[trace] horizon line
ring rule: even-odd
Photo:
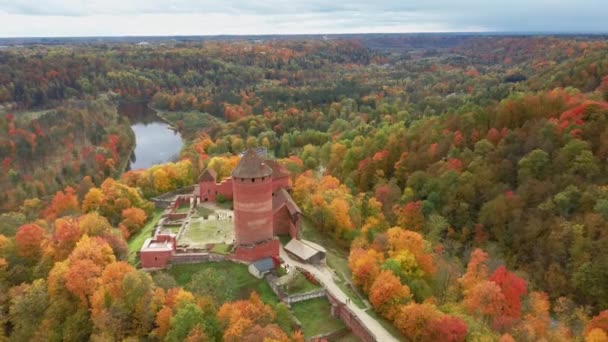
[[[451,34],[464,35],[517,35],[521,36],[538,35],[598,35],[596,36],[608,35],[608,31],[554,31],[550,30],[548,31],[426,31],[404,32],[353,32],[313,33],[273,33],[251,34],[240,33],[232,34],[194,34],[190,35],[186,34],[170,35],[95,35],[73,36],[0,36],[0,39],[6,40],[15,39],[75,39],[98,38],[168,38],[175,37],[179,38],[186,37],[256,37],[283,36],[287,37],[292,36],[327,36],[382,35],[443,35]]]

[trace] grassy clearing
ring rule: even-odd
[[[290,282],[286,284],[285,288],[287,293],[291,294],[304,293],[321,289],[321,286],[313,284],[301,273],[298,273]]]
[[[205,220],[202,217],[197,219],[192,219],[190,226],[186,228],[184,235],[180,239],[179,243],[186,243],[192,246],[205,246],[208,244],[220,244],[230,242],[232,242],[233,236],[233,221],[221,221],[213,219]]]
[[[180,229],[179,225],[178,227],[174,227],[168,228],[173,234],[177,234],[179,231]]]
[[[217,207],[221,209],[232,210],[233,210],[233,202],[231,201],[225,201],[221,202],[216,202]]]
[[[225,255],[225,254],[229,254],[231,247],[231,245],[225,244],[215,244],[212,249],[211,252]]]
[[[342,321],[331,316],[331,305],[325,297],[321,297],[293,304],[292,307],[292,311],[302,325],[302,331],[307,339],[315,335],[333,332],[344,328],[346,326]]]
[[[199,207],[197,211],[199,217],[208,217],[214,214],[215,212],[214,210],[204,207]]]
[[[246,265],[225,261],[220,262],[212,262],[196,264],[173,265],[167,272],[173,276],[179,286],[185,286],[190,280],[194,274],[207,268],[213,268],[227,275],[231,281],[233,281],[237,290],[237,299],[247,299],[252,291],[258,292],[260,297],[265,303],[275,305],[278,303],[278,299],[264,280],[255,278],[249,273]]]
[[[141,248],[146,239],[150,237],[155,225],[159,220],[163,211],[164,210],[159,209],[155,209],[152,215],[148,220],[143,228],[136,234],[130,237],[128,244],[128,262],[134,265],[138,265],[139,261],[137,257],[137,253]]]
[[[348,266],[348,249],[338,244],[335,239],[325,236],[314,228],[312,224],[307,218],[302,221],[302,238],[319,244],[325,248],[327,252],[326,260],[327,266],[333,270],[337,274],[338,278],[337,284],[348,297],[360,308],[365,308],[366,306],[363,301],[363,298],[347,284],[351,284],[352,274]]]

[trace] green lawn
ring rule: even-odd
[[[327,266],[333,270],[339,277],[337,284],[342,290],[359,308],[365,308],[365,304],[359,294],[346,284],[351,282],[352,274],[348,266],[348,250],[337,243],[335,239],[325,236],[314,228],[309,220],[305,218],[302,222],[302,238],[322,245],[327,250],[326,260]]]
[[[207,268],[213,268],[228,276],[232,280],[236,286],[238,299],[247,299],[252,291],[257,292],[265,303],[274,305],[278,303],[278,299],[272,291],[268,284],[262,279],[257,279],[249,273],[246,265],[225,261],[221,262],[211,262],[196,264],[191,264],[173,265],[167,272],[173,276],[179,286],[185,286],[190,280],[192,275]]]
[[[199,207],[197,211],[198,215],[198,216],[203,217],[207,216],[208,217],[214,214],[215,212],[214,210],[204,207]]]
[[[290,282],[286,284],[285,289],[287,293],[292,294],[311,292],[316,290],[321,289],[321,286],[313,284],[301,273],[298,273]]]
[[[233,236],[232,234],[233,230],[233,221],[223,221],[212,219],[205,220],[202,218],[192,218],[189,227],[187,227],[179,242],[181,244],[188,244],[192,246],[204,247],[208,244],[219,244],[228,242],[232,242]]]
[[[302,324],[302,331],[307,339],[313,336],[326,333],[330,333],[345,328],[345,325],[342,321],[331,316],[331,305],[325,297],[321,297],[293,304],[292,307],[292,311],[296,317]]]
[[[227,244],[215,244],[212,249],[211,252],[219,254],[229,254],[230,250],[232,246]]]
[[[141,248],[143,244],[147,238],[151,237],[151,233],[154,227],[159,220],[163,211],[162,209],[155,209],[152,215],[148,220],[142,230],[136,234],[130,237],[128,244],[128,262],[135,266],[140,262],[137,258],[137,253]]]
[[[165,227],[165,230],[169,230],[174,234],[178,234],[181,227],[179,226],[175,227]]]
[[[232,210],[233,202],[231,201],[225,201],[221,202],[216,202],[217,207],[221,208],[222,209]]]

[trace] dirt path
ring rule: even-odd
[[[333,273],[331,271],[327,266],[323,265],[315,266],[302,263],[293,259],[284,251],[283,247],[281,247],[280,254],[281,258],[290,265],[297,266],[313,274],[333,297],[344,303],[348,297],[338,286],[335,282]],[[389,332],[376,320],[368,314],[362,309],[358,308],[355,304],[351,302],[348,307],[374,335],[376,340],[381,342],[390,341],[399,341]]]

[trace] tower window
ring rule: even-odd
[[[255,179],[253,178],[251,180],[253,184],[255,181]]]

